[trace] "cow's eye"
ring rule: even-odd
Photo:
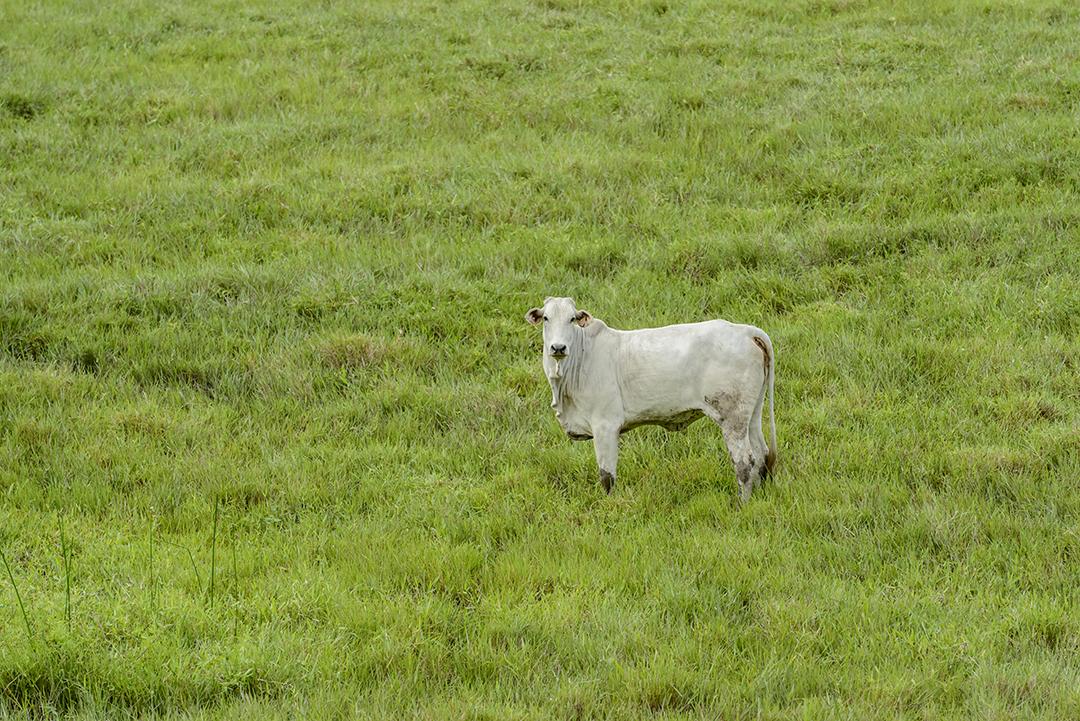
[[[549,320],[547,316],[543,316],[543,321],[546,322]]]

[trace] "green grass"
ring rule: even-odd
[[[1080,9],[1068,2],[576,2],[572,0],[436,3],[68,3],[0,3],[0,544],[29,616],[25,625],[11,583],[0,583],[0,716],[449,719],[846,718],[851,719],[1078,718],[1080,702]],[[650,427],[624,437],[617,491],[602,495],[589,444],[570,444],[557,429],[539,362],[539,336],[522,315],[549,294],[569,295],[615,328],[724,317],[766,328],[776,347],[780,476],[741,510],[719,433],[704,422],[677,436]]]

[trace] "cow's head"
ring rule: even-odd
[[[588,312],[577,310],[572,298],[562,298],[548,297],[542,307],[531,309],[526,315],[527,322],[534,325],[543,323],[544,353],[557,361],[572,355],[581,348],[581,334],[580,329],[586,327],[592,319]]]

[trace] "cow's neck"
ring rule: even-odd
[[[545,356],[545,371],[552,390],[552,398],[551,407],[555,410],[556,418],[563,421],[563,415],[581,388],[585,367],[589,362],[592,340],[590,333],[582,332],[579,341],[579,345],[576,351],[563,360],[557,361]]]
[[[577,385],[577,378],[580,374],[580,363],[567,358],[561,361],[552,361],[547,371],[547,375],[552,391],[552,399],[551,406],[555,411],[556,417],[561,419],[566,406],[571,400]]]

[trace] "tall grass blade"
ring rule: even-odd
[[[66,541],[66,535],[64,531],[63,520],[63,514],[58,514],[58,522],[65,579],[65,617],[69,635],[71,634],[72,627],[71,600],[71,583],[70,550]]]
[[[196,583],[197,587],[201,588],[201,574],[199,574],[198,568],[192,552],[189,548],[180,544],[163,540],[162,542],[166,544],[185,551],[187,554],[196,578]]]
[[[211,564],[209,586],[209,605],[212,610],[214,604],[215,579],[216,561],[216,542],[218,525],[219,509],[219,502],[215,498],[214,509],[211,554]]]
[[[239,603],[238,582],[236,552],[236,534],[234,526],[232,537],[232,546],[231,550],[232,560],[232,575],[233,577],[232,588],[234,607],[233,640],[237,639],[238,631]]]
[[[32,642],[33,634],[25,607],[5,554],[0,549],[0,559],[2,559],[3,563],[17,599],[28,637]]]
[[[150,596],[151,608],[155,613],[157,608],[156,601],[156,586],[154,562],[154,538],[155,524],[152,519],[149,532],[149,560],[150,582]]]

